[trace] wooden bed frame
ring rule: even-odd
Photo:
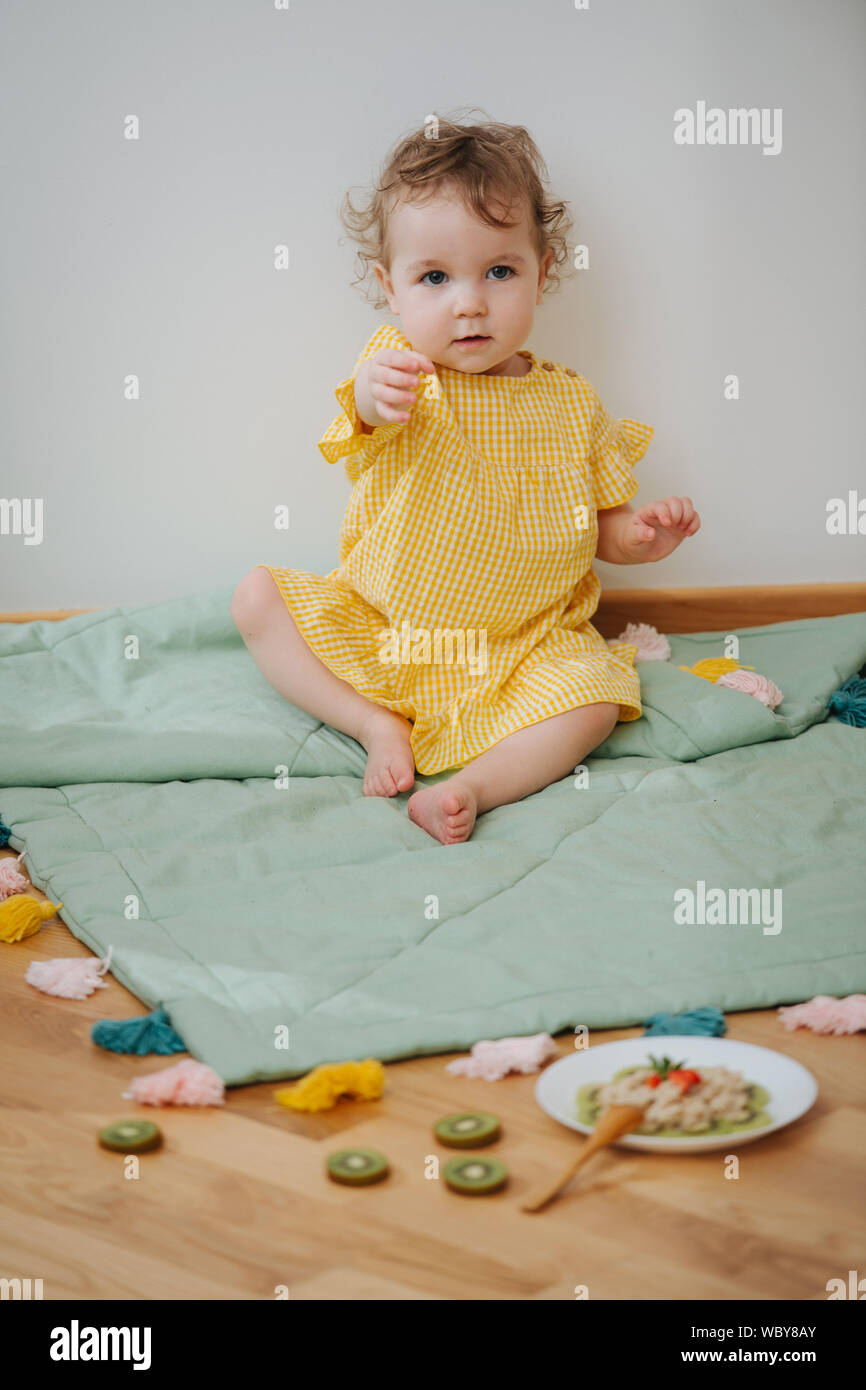
[[[602,594],[594,625],[605,638],[617,636],[629,621],[647,622],[662,632],[730,631],[777,622],[866,611],[866,582],[836,582],[795,585],[662,589],[631,588],[608,590]],[[36,620],[60,620],[96,609],[63,609],[59,610],[0,613],[0,622],[28,622]]]

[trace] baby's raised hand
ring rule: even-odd
[[[435,365],[428,357],[413,350],[381,349],[364,363],[356,374],[355,393],[360,415],[365,419],[364,397],[379,417],[379,421],[408,421],[420,382],[418,373],[435,374]]]
[[[662,559],[674,551],[686,537],[695,534],[702,523],[689,497],[669,497],[663,501],[651,502],[639,508],[627,517],[620,542],[624,551],[631,556],[642,561],[650,562]]]

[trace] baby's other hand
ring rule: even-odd
[[[628,517],[621,543],[625,551],[643,561],[650,562],[662,559],[674,551],[687,536],[693,535],[700,529],[701,521],[689,497],[669,497],[663,501],[651,502],[637,509]]]
[[[368,362],[368,388],[378,413],[385,421],[407,421],[416,400],[417,390],[420,384],[418,373],[435,374],[435,365],[428,357],[413,350],[381,349]]]

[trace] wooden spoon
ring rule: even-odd
[[[638,1127],[644,1118],[644,1109],[639,1107],[620,1105],[611,1107],[602,1114],[592,1134],[583,1146],[577,1158],[573,1160],[555,1181],[522,1204],[522,1211],[537,1213],[564,1189],[584,1163],[600,1149],[614,1142],[624,1134]]]

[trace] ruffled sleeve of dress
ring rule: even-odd
[[[361,363],[383,348],[406,350],[411,348],[410,342],[397,327],[385,323],[372,336],[356,361],[351,374],[335,387],[334,393],[341,410],[318,442],[318,446],[325,459],[332,464],[342,459],[347,476],[353,484],[360,475],[370,467],[386,443],[407,426],[407,421],[397,421],[374,427],[367,425],[358,414],[354,396],[354,377]]]
[[[594,390],[590,387],[595,408],[591,423],[589,461],[591,466],[596,508],[601,509],[613,507],[629,501],[637,493],[639,486],[632,469],[645,453],[654,434],[654,427],[629,418],[615,419],[605,409]]]

